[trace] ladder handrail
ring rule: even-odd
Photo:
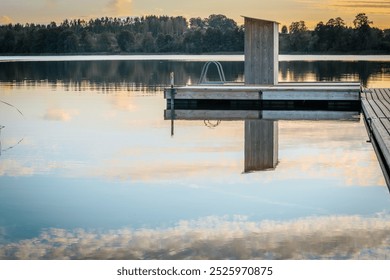
[[[206,80],[207,73],[209,68],[210,64],[214,64],[217,68],[221,84],[226,82],[226,80],[225,76],[221,63],[217,61],[209,61],[207,62],[206,62],[202,69],[201,76],[200,74],[199,84],[203,84],[207,83]]]

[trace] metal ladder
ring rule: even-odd
[[[217,61],[210,61],[206,62],[202,69],[202,70],[198,84],[224,84],[226,81],[223,69],[221,63]],[[219,75],[220,81],[208,81],[207,78],[207,73],[211,64],[214,64],[217,68],[218,73]]]

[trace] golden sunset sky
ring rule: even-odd
[[[216,0],[212,1],[208,0],[185,1],[173,0],[53,0],[1,0],[0,17],[0,24],[17,23],[33,23],[46,24],[54,21],[59,23],[66,19],[88,19],[106,16],[111,17],[119,17],[153,15],[183,16],[189,19],[193,17],[207,17],[211,14],[223,14],[241,24],[243,23],[241,15],[278,21],[283,25],[289,26],[291,22],[303,20],[309,28],[313,28],[320,21],[327,22],[330,18],[341,17],[348,26],[353,26],[353,20],[358,13],[366,13],[374,26],[385,29],[390,27],[390,0],[376,0],[372,1],[364,0],[277,0],[270,1],[256,0]]]

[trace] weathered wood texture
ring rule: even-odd
[[[306,85],[300,84],[295,85],[291,84],[286,85],[259,86],[211,86],[187,86],[175,88],[175,99],[222,100],[326,100],[330,101],[333,100],[360,101],[360,84],[335,84],[329,85],[317,84],[310,84]],[[164,97],[167,99],[171,99],[171,89],[167,88],[164,92]]]
[[[366,122],[370,135],[370,137],[377,152],[378,157],[388,185],[390,187],[390,182],[388,174],[390,169],[390,89],[364,89],[362,93],[362,108]]]
[[[277,84],[278,80],[278,60],[279,44],[278,23],[273,21],[269,21],[245,17],[245,81],[246,84]]]
[[[271,120],[337,120],[357,122],[360,120],[360,113],[356,111],[311,111],[303,110],[305,111],[293,110],[205,110],[177,109],[175,110],[164,110],[164,117],[167,121],[172,118],[172,112],[174,120],[222,120],[226,121],[235,120],[254,120],[258,119]]]
[[[272,169],[276,167],[278,160],[278,121],[260,120],[245,120],[245,168],[245,172],[265,170],[268,169]]]

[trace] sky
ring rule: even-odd
[[[32,23],[47,24],[53,21],[59,23],[66,19],[88,19],[106,16],[111,17],[154,15],[183,16],[189,19],[193,17],[205,18],[212,14],[223,14],[241,24],[243,23],[241,15],[252,17],[277,21],[283,25],[289,26],[291,22],[303,20],[309,28],[314,28],[317,23],[321,21],[326,22],[331,18],[341,17],[348,26],[353,26],[353,20],[358,13],[366,13],[375,26],[381,28],[390,28],[390,0],[376,0],[372,1],[364,0],[277,0],[270,1],[252,0],[216,0],[212,1],[208,0],[186,1],[170,0],[66,0],[0,0],[0,24],[17,23]]]

